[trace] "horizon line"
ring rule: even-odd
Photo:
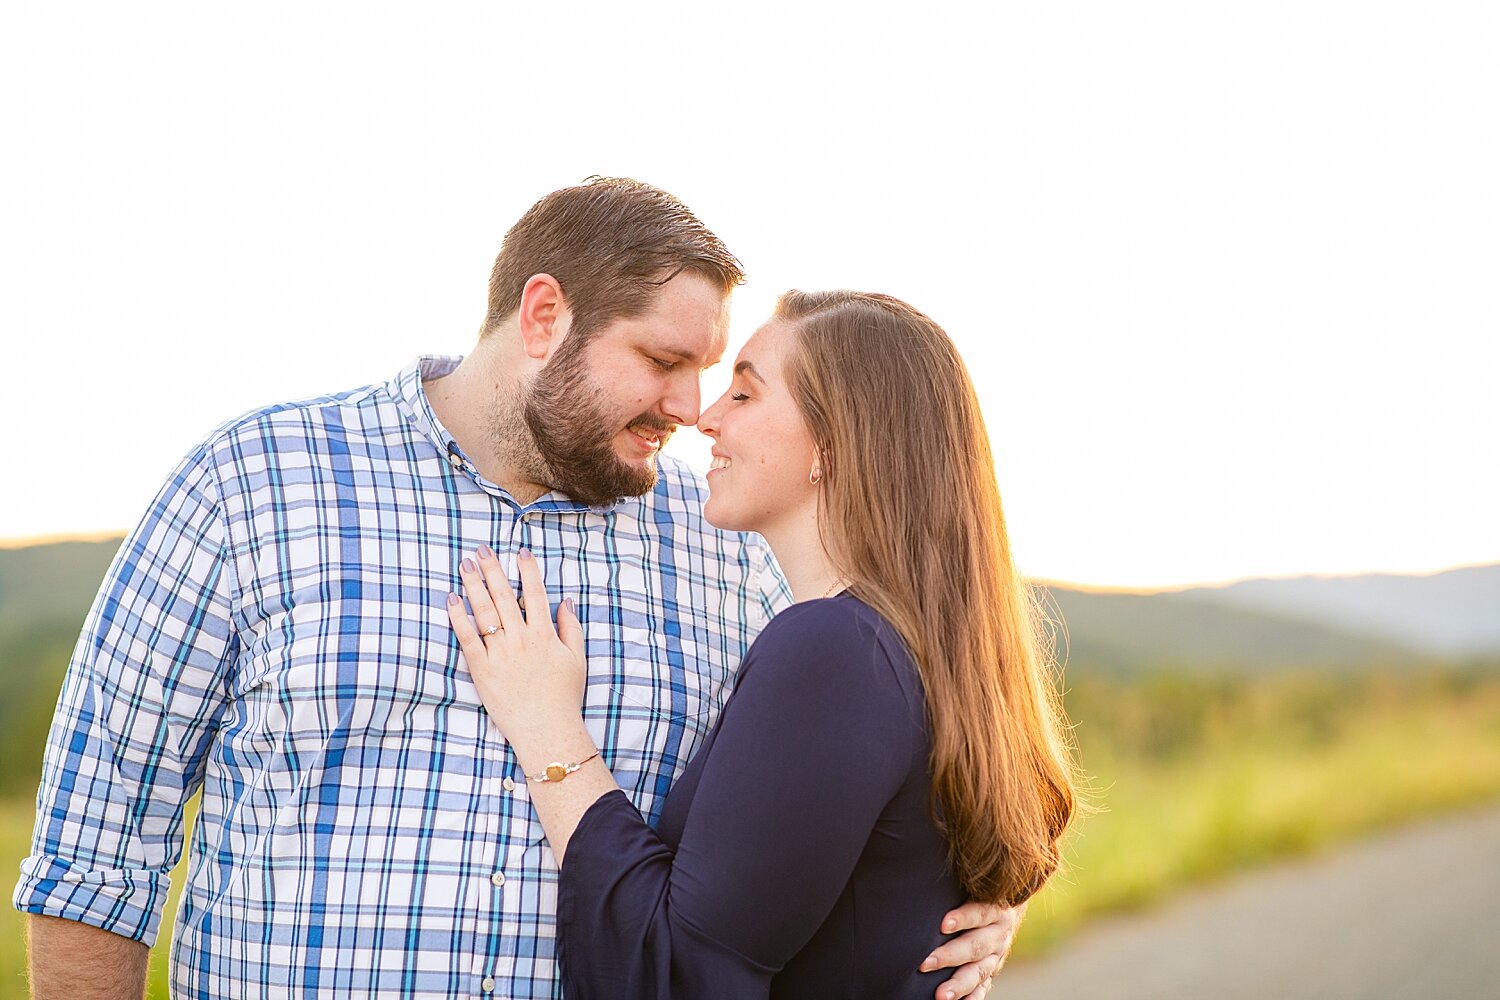
[[[1500,561],[1488,560],[1445,565],[1437,568],[1413,571],[1363,570],[1340,572],[1298,572],[1281,574],[1269,573],[1183,583],[1143,586],[1086,583],[1043,577],[1028,577],[1032,584],[1045,587],[1055,586],[1085,593],[1150,595],[1183,592],[1202,589],[1222,589],[1241,583],[1256,581],[1316,580],[1323,581],[1376,577],[1425,578],[1468,569],[1480,569],[1500,566]]]
[[[0,537],[0,550],[13,550],[72,542],[98,542],[114,540],[123,540],[127,532],[120,530],[100,530],[89,532],[62,532],[28,536]]]

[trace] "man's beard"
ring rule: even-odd
[[[534,381],[524,400],[523,415],[548,475],[545,484],[591,506],[605,506],[625,497],[644,495],[653,489],[658,478],[655,461],[642,467],[628,465],[615,454],[611,441],[620,428],[599,403],[602,394],[591,376],[586,363],[587,339],[569,336]],[[629,425],[654,432],[664,444],[676,426],[652,413],[638,415]]]

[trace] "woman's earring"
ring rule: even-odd
[[[811,485],[816,485],[821,481],[822,475],[822,471],[819,464],[815,462],[809,474],[808,480]]]

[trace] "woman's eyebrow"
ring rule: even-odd
[[[756,369],[752,362],[748,360],[742,360],[736,363],[733,374],[738,375],[742,373],[747,373],[763,384],[766,384],[766,380]]]

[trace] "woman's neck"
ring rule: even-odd
[[[812,517],[803,517],[762,532],[791,589],[794,601],[799,602],[830,596],[847,584],[825,550],[814,513]]]

